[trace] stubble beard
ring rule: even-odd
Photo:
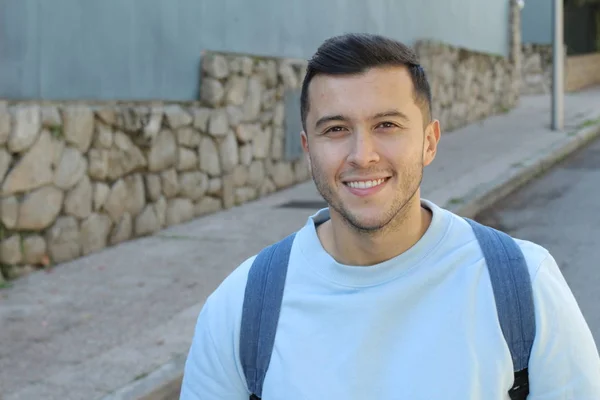
[[[421,184],[423,175],[424,164],[422,157],[419,163],[412,166],[411,169],[400,176],[396,173],[391,179],[396,178],[399,183],[399,187],[396,192],[391,204],[386,210],[382,210],[383,215],[378,218],[378,223],[370,224],[363,223],[357,215],[353,214],[343,202],[333,188],[329,185],[325,176],[321,171],[318,164],[311,158],[312,172],[312,176],[318,191],[332,209],[341,216],[345,224],[351,229],[363,235],[374,236],[378,236],[384,233],[397,230],[405,220],[408,212]]]

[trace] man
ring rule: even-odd
[[[272,355],[262,390],[262,400],[355,399],[458,399],[481,400],[506,399],[514,380],[513,363],[499,323],[494,295],[480,246],[468,222],[419,196],[423,169],[434,160],[440,135],[439,121],[432,119],[430,87],[414,53],[401,43],[376,35],[344,35],[325,41],[309,63],[301,95],[302,142],[316,187],[330,206],[312,216],[294,237]],[[600,360],[590,332],[574,298],[551,255],[541,246],[521,240],[516,241],[526,260],[532,284],[536,330],[529,363],[530,399],[600,399]],[[241,264],[209,298],[200,314],[185,370],[181,399],[247,400],[250,394],[240,358],[240,330],[245,288],[253,257]]]

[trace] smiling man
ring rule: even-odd
[[[377,399],[545,399],[600,399],[600,360],[590,332],[574,298],[550,253],[534,243],[512,238],[462,218],[420,197],[423,168],[434,160],[440,135],[440,123],[431,116],[431,92],[426,76],[412,50],[397,41],[374,35],[346,35],[328,39],[310,60],[302,89],[301,114],[303,123],[302,142],[316,187],[330,206],[314,214],[299,231],[241,264],[208,299],[200,313],[186,365],[180,399],[240,400]]]

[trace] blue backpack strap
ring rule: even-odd
[[[261,398],[264,379],[270,362],[275,338],[287,272],[289,258],[295,235],[295,233],[282,240],[262,250],[255,259],[249,271],[244,298],[240,337],[240,358],[252,400]]]
[[[507,234],[469,219],[466,219],[472,227],[484,255],[492,284],[500,325],[511,354],[514,366],[515,378],[514,384],[509,393],[510,399],[525,399],[529,393],[528,364],[536,332],[535,317],[531,280],[526,261],[518,244]]]

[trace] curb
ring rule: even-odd
[[[478,187],[465,196],[466,201],[461,204],[446,204],[445,208],[463,217],[474,218],[477,214],[513,192],[545,172],[570,155],[588,144],[595,139],[600,137],[600,121],[590,126],[580,129],[576,133],[556,142],[549,148],[543,151],[506,176]],[[178,400],[185,362],[185,356],[179,356],[146,376],[135,381],[101,400]]]
[[[580,129],[574,133],[555,143],[551,146],[525,162],[520,167],[498,179],[477,187],[464,197],[465,201],[460,204],[446,204],[445,208],[463,217],[473,218],[478,214],[523,186],[532,180],[546,172],[572,154],[581,149],[594,140],[600,137],[600,120],[591,125]]]
[[[126,386],[109,395],[102,398],[101,400],[178,400],[180,393],[186,356],[179,356],[142,378],[138,379]]]

